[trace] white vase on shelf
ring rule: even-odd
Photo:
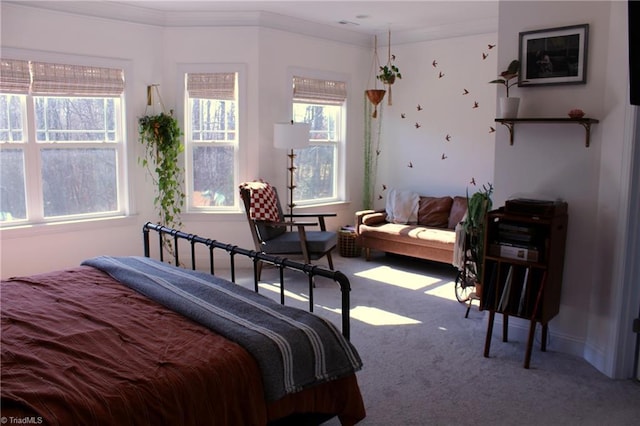
[[[500,114],[499,118],[517,118],[519,105],[520,101],[520,98],[514,97],[505,97],[499,99],[499,114]]]

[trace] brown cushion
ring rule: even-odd
[[[385,223],[386,216],[386,212],[375,212],[377,213],[373,213],[365,215],[362,220],[362,223],[366,225],[371,225],[369,226]]]
[[[452,205],[448,224],[448,228],[453,229],[455,228],[457,224],[461,222],[463,218],[467,211],[467,198],[460,196],[455,196]]]
[[[444,197],[420,197],[418,215],[418,224],[423,226],[438,227],[444,228],[448,226],[451,207],[453,202],[452,198],[448,196]]]

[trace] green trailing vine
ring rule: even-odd
[[[379,156],[381,152],[380,147],[380,141],[382,117],[382,105],[380,105],[380,118],[376,121],[372,121],[372,110],[373,106],[367,99],[366,93],[365,95],[364,122],[364,174],[363,197],[363,209],[373,209],[378,163]]]
[[[181,140],[182,133],[177,119],[173,117],[172,110],[170,114],[161,113],[153,116],[144,116],[139,119],[139,139],[145,148],[145,156],[139,159],[139,163],[146,168],[153,180],[156,191],[154,202],[159,218],[159,224],[175,229],[180,229],[182,225],[181,214],[184,206],[185,194],[183,190],[184,171],[180,166],[178,159],[179,155],[185,150]],[[165,247],[170,248],[170,244],[165,244]]]

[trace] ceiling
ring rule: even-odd
[[[42,1],[18,0],[1,2],[7,3],[140,23],[165,26],[224,26],[255,25],[286,30],[361,45],[370,45],[374,35],[380,35],[379,44],[386,44],[387,34],[391,30],[394,44],[498,31],[498,0],[455,0],[443,1],[429,0],[395,1],[365,0],[347,1],[330,0],[318,1],[313,0],[249,1],[240,0],[230,1],[209,0],[189,1],[142,0],[130,1]]]

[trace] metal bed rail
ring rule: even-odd
[[[175,265],[181,265],[179,255],[179,240],[187,240],[190,244],[191,269],[196,270],[196,245],[207,246],[209,253],[209,272],[215,276],[214,255],[214,249],[220,249],[226,251],[230,258],[231,282],[235,283],[235,256],[240,255],[250,258],[253,264],[254,284],[254,291],[259,293],[258,276],[258,262],[264,262],[272,265],[279,269],[280,289],[280,303],[285,305],[284,269],[289,269],[299,271],[307,275],[309,290],[309,311],[313,312],[314,303],[313,299],[314,277],[319,276],[328,278],[338,283],[341,293],[342,333],[345,338],[350,339],[350,283],[346,275],[339,271],[332,271],[317,265],[306,264],[252,250],[241,248],[236,245],[229,244],[187,233],[147,221],[143,228],[144,257],[150,257],[150,230],[158,233],[159,254],[160,260],[164,261],[163,239],[166,237],[173,238],[173,254]]]

